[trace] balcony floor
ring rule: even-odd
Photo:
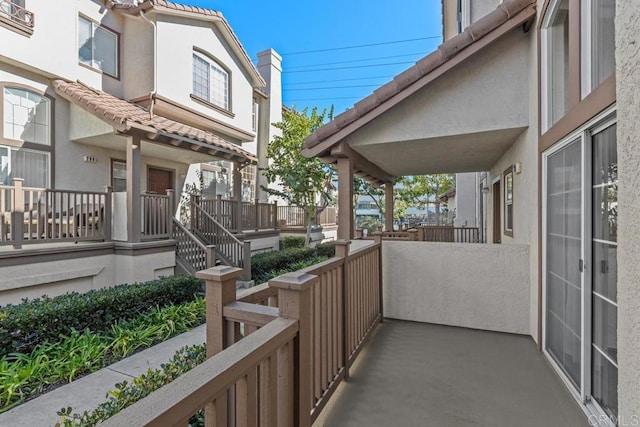
[[[539,351],[530,337],[436,325],[390,320],[384,320],[352,369],[349,382],[342,384],[314,425],[337,427],[348,426],[456,426],[588,426],[587,417]]]

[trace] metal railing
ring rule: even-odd
[[[0,18],[4,18],[11,21],[28,30],[32,32],[35,25],[35,17],[34,13],[15,3],[9,0],[0,0]]]
[[[168,195],[148,194],[141,195],[142,236],[141,240],[153,240],[170,238],[172,233],[172,221],[174,214],[174,209],[173,190],[167,190]]]
[[[24,187],[22,178],[14,178],[14,186],[0,186],[0,244],[13,244],[14,248],[20,249],[22,244],[61,241],[78,241],[87,240],[102,241],[111,239],[111,192],[109,188],[106,192],[92,192]]]
[[[191,231],[197,236],[202,239],[205,244],[215,246],[216,257],[225,264],[243,269],[243,280],[250,280],[251,274],[251,249],[250,242],[246,241],[242,241],[235,235],[228,230],[198,204],[194,204],[191,214]]]

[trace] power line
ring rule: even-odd
[[[359,96],[355,96],[353,97],[336,97],[320,98],[300,99],[287,100],[286,102],[288,103],[295,102],[309,101],[326,100],[348,99],[359,99],[364,98]]]
[[[386,59],[403,57],[419,55],[424,55],[424,52],[413,53],[407,54],[386,56],[370,58],[360,59],[345,61],[332,62],[312,64],[287,67],[286,66],[286,70],[301,68],[311,67],[316,66],[330,65],[341,64],[353,63],[369,61],[382,59]]]
[[[352,81],[359,80],[376,79],[391,78],[395,76],[391,75],[388,75],[386,76],[363,77],[357,78],[335,79],[315,81],[300,82],[290,83],[286,84],[289,86],[294,85],[311,84],[324,83],[333,82]]]
[[[373,64],[356,66],[338,67],[323,68],[306,70],[283,71],[282,74],[289,73],[287,74],[298,73],[315,72],[320,71],[341,70],[345,69],[366,68],[377,67],[395,65],[403,65],[412,64],[416,63],[412,61],[404,62],[387,63],[379,64]]]
[[[306,88],[300,88],[288,89],[284,89],[284,91],[298,91],[317,90],[338,89],[364,88],[367,87],[378,87],[381,85],[354,85],[352,86],[338,86],[328,87]]]
[[[416,41],[434,39],[438,39],[442,36],[431,36],[427,37],[399,40],[384,42],[375,43],[359,45],[355,45],[321,49],[284,53],[281,55],[286,56],[322,52],[340,50],[354,49],[359,48],[385,45],[403,43]]]

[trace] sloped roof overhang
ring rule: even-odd
[[[487,47],[509,34],[515,29],[521,27],[525,32],[529,30],[536,16],[536,8],[534,0],[506,0],[494,11],[470,26],[462,33],[445,42],[435,51],[419,61],[412,67],[397,76],[390,82],[378,89],[374,93],[355,104],[354,108],[337,116],[330,122],[321,127],[307,138],[303,147],[303,154],[308,157],[319,157],[324,163],[334,163],[347,152],[355,153],[384,173],[368,173],[356,166],[356,173],[367,175],[367,179],[374,184],[379,184],[387,180],[389,176],[399,176],[386,169],[384,163],[371,161],[361,147],[349,146],[349,140],[352,135],[387,112],[456,68],[461,64],[485,51]],[[512,133],[517,135],[522,132],[523,128],[516,128]],[[421,119],[428,120],[428,116]]]
[[[122,134],[138,135],[151,142],[189,150],[214,157],[244,164],[257,164],[257,157],[237,145],[227,141],[215,134],[157,115],[151,116],[149,112],[137,105],[85,85],[79,82],[71,82],[58,79],[52,81],[52,86],[57,94],[113,127],[118,132]]]

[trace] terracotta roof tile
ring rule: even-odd
[[[208,146],[212,149],[232,154],[238,160],[246,162],[257,163],[257,157],[237,145],[227,141],[215,134],[157,115],[151,117],[148,111],[137,105],[121,99],[109,94],[89,87],[79,82],[70,82],[58,79],[51,82],[56,93],[109,123],[121,128],[120,131],[126,131],[135,124],[155,129],[160,132],[174,135],[178,137],[190,139]]]
[[[304,147],[308,149],[312,148],[373,110],[379,105],[385,102],[405,89],[412,84],[429,74],[457,55],[461,51],[494,30],[531,5],[535,3],[535,0],[504,0],[495,10],[471,25],[463,32],[442,43],[437,50],[419,60],[416,64],[395,77],[392,81],[377,89],[370,95],[355,104],[353,109],[336,116],[332,121],[319,128],[305,140]]]

